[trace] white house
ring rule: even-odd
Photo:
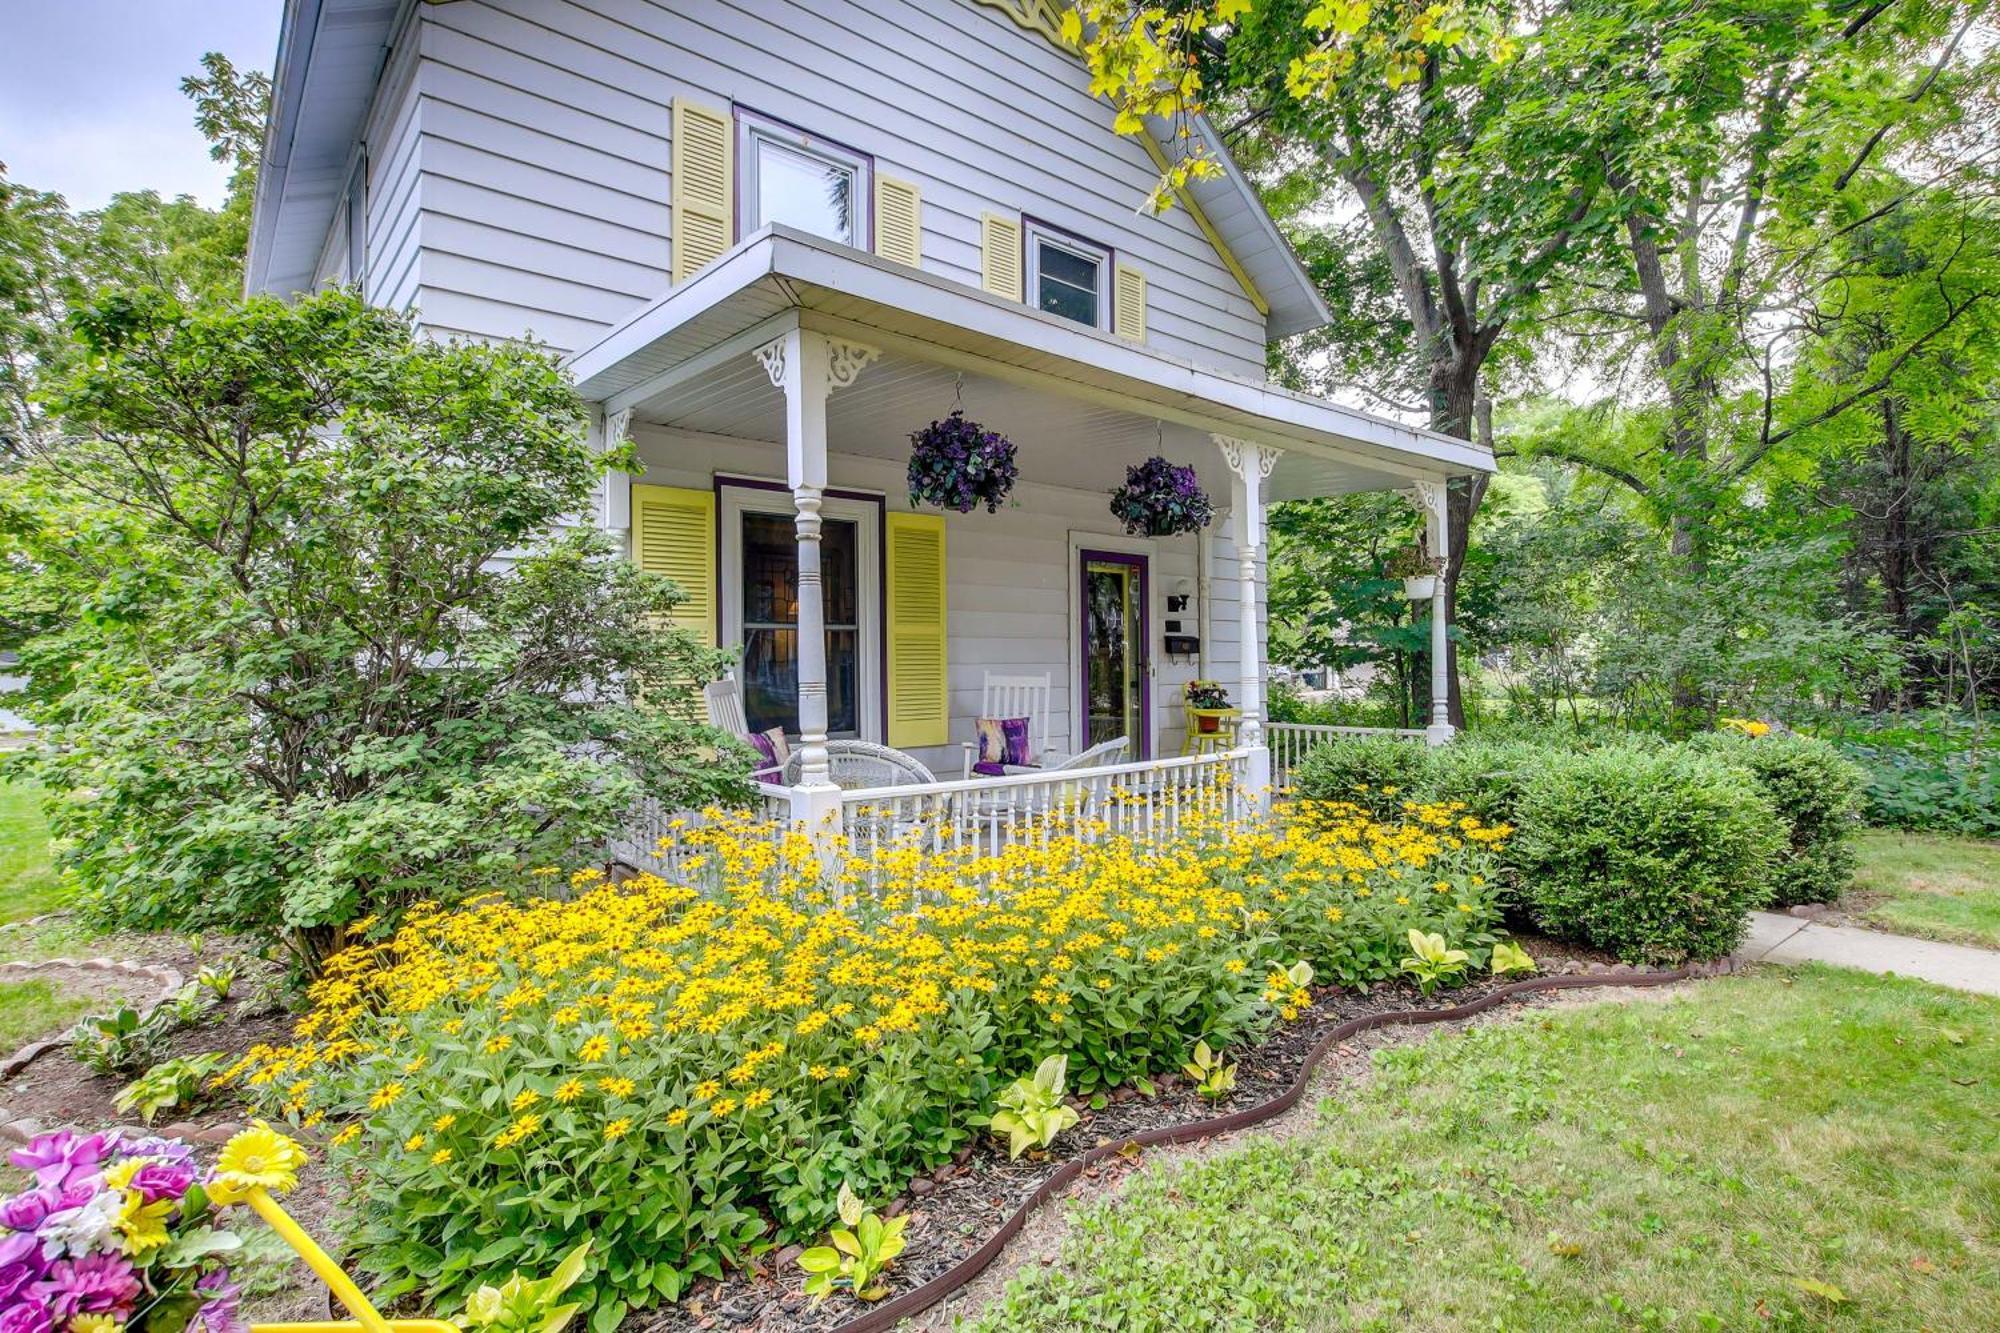
[[[1047,678],[1047,715],[1034,747],[1066,755],[1120,737],[1139,784],[1183,766],[1183,687],[1198,676],[1223,680],[1242,712],[1227,761],[1244,791],[1267,789],[1272,765],[1262,710],[1262,515],[1269,501],[1391,487],[1408,492],[1441,536],[1445,478],[1493,469],[1486,450],[1268,384],[1265,346],[1329,318],[1299,263],[1207,125],[1197,127],[1226,169],[1156,217],[1140,208],[1166,159],[1160,142],[1118,135],[1045,0],[287,0],[250,251],[250,287],[281,294],[348,282],[442,337],[535,338],[561,351],[608,438],[633,438],[646,473],[607,487],[595,520],[627,538],[633,558],[687,586],[682,621],[740,654],[738,680],[750,730],[782,725],[801,749],[794,809],[836,808],[824,749],[828,736],[885,743],[956,779],[992,676]],[[1010,508],[963,515],[911,508],[904,480],[911,433],[958,406],[1018,445],[1020,477]],[[1219,516],[1200,536],[1130,537],[1106,506],[1128,467],[1156,454],[1196,468]]]

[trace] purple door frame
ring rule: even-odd
[[[1136,641],[1139,658],[1135,665],[1139,686],[1139,734],[1133,738],[1131,758],[1135,760],[1149,759],[1151,727],[1150,625],[1149,621],[1150,575],[1149,556],[1143,553],[1087,549],[1078,550],[1079,595],[1078,613],[1079,677],[1078,715],[1082,726],[1081,744],[1076,747],[1079,753],[1089,745],[1089,658],[1088,567],[1091,563],[1124,565],[1136,569],[1138,576],[1137,600],[1139,613]]]

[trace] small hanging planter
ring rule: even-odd
[[[955,408],[947,417],[911,434],[912,449],[907,476],[912,505],[927,504],[965,514],[983,504],[991,514],[1005,501],[1018,477],[1015,446],[1003,436],[965,418],[962,408]]]
[[[1213,520],[1213,505],[1201,488],[1192,465],[1176,465],[1157,455],[1129,469],[1125,484],[1113,494],[1109,511],[1123,522],[1128,535],[1167,536],[1198,531]]]
[[[1400,553],[1390,561],[1387,572],[1393,577],[1401,576],[1405,594],[1410,601],[1426,601],[1434,598],[1444,561],[1428,556],[1420,545]]]

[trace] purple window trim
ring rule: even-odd
[[[871,197],[864,201],[867,223],[865,244],[855,247],[866,253],[874,253],[875,225],[872,192],[879,165],[875,155],[787,120],[732,101],[731,106],[732,134],[735,141],[732,148],[738,159],[735,165],[737,179],[732,180],[732,234],[735,242],[740,243],[744,236],[742,173],[746,169],[740,152],[745,117],[796,133],[811,143],[820,142],[867,162]]]
[[[1117,248],[1023,211],[1020,215],[1022,253],[1019,258],[1024,287],[1024,303],[1031,309],[1039,309],[1032,293],[1025,291],[1025,284],[1030,267],[1027,250],[1031,242],[1030,227],[1062,237],[1094,250],[1101,251],[1106,257],[1101,301],[1100,322],[1092,327],[1100,333],[1114,333],[1112,303],[1115,298],[1113,287],[1119,252]]]
[[[1139,734],[1133,738],[1133,760],[1150,760],[1152,680],[1147,673],[1152,661],[1150,630],[1150,555],[1146,553],[1089,549],[1081,549],[1077,552],[1079,581],[1078,624],[1078,719],[1081,725],[1080,736],[1086,747],[1089,740],[1088,659],[1088,564],[1109,563],[1135,567],[1138,572],[1139,631],[1137,641],[1140,658],[1137,668],[1141,680]]]
[[[826,497],[875,504],[876,510],[878,613],[878,676],[880,684],[878,695],[883,734],[880,743],[885,743],[889,712],[887,673],[888,648],[886,618],[887,597],[886,576],[886,498],[883,494],[829,487],[822,490]],[[712,474],[716,517],[713,538],[718,559],[718,585],[721,581],[719,562],[722,545],[723,489],[730,488],[791,494],[793,489],[784,483],[717,472]],[[723,641],[723,598],[717,586],[714,639],[720,645]]]

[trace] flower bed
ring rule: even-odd
[[[774,1246],[813,1242],[832,1218],[839,1185],[879,1201],[979,1138],[999,1090],[1052,1053],[1068,1055],[1071,1086],[1086,1097],[1182,1066],[1198,1038],[1228,1050],[1257,1040],[1310,999],[1286,970],[1303,957],[1323,980],[1355,985],[1399,974],[1415,928],[1467,953],[1460,966],[1483,969],[1500,913],[1491,884],[1494,845],[1506,835],[1445,806],[1412,808],[1390,823],[1342,805],[1270,828],[1198,830],[1162,851],[1060,838],[986,859],[972,852],[886,853],[865,877],[883,886],[873,897],[822,885],[808,846],[779,847],[727,821],[693,835],[703,851],[698,887],[647,879],[611,887],[578,875],[575,901],[481,901],[451,912],[417,911],[389,942],[339,957],[290,1048],[257,1050],[233,1073],[303,1123],[337,1122],[331,1152],[353,1181],[358,1257],[396,1293],[418,1290],[444,1304],[492,1265],[544,1268],[586,1237],[603,1264],[591,1281],[594,1326],[608,1330],[629,1308],[665,1300]],[[849,866],[834,886],[864,878]]]

